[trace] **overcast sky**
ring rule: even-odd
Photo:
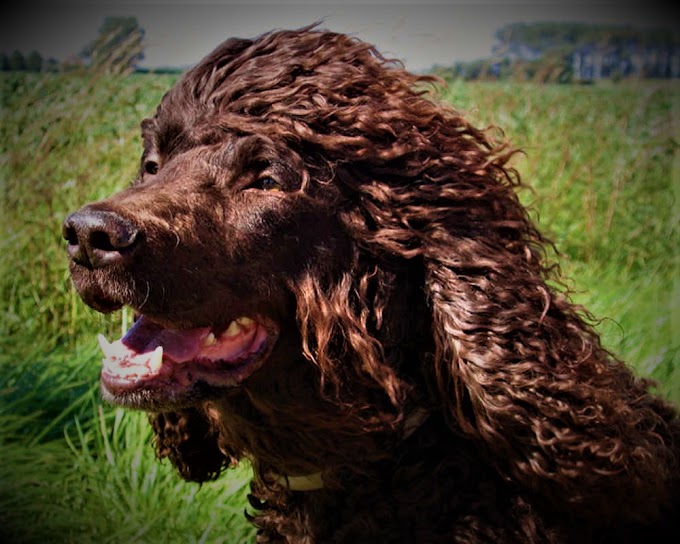
[[[472,60],[489,56],[494,40],[494,31],[506,23],[542,21],[567,21],[626,24],[644,27],[678,27],[677,9],[672,8],[673,2],[597,0],[591,2],[560,0],[501,0],[408,2],[395,0],[384,0],[339,2],[330,0],[266,1],[257,0],[190,3],[186,1],[150,0],[139,2],[115,2],[103,0],[55,1],[48,3],[25,0],[14,5],[0,23],[0,51],[9,53],[17,48],[25,54],[35,49],[44,56],[61,60],[79,53],[83,46],[94,39],[105,16],[134,15],[146,32],[145,61],[141,64],[150,68],[168,66],[186,67],[195,63],[222,41],[231,36],[252,37],[274,28],[296,28],[321,20],[323,27],[352,34],[375,44],[387,56],[402,59],[411,70],[424,70],[435,64],[449,65],[457,60]]]

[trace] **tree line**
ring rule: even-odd
[[[680,78],[680,33],[675,29],[640,29],[627,26],[545,22],[541,23],[513,23],[499,28],[495,34],[496,42],[489,57],[470,62],[458,62],[448,66],[435,66],[432,71],[446,78],[479,79],[505,79],[509,78],[545,82],[588,82],[606,78],[616,80],[627,78]],[[96,39],[82,48],[79,55],[61,62],[52,58],[44,59],[36,50],[26,55],[18,51],[0,54],[0,71],[52,72],[84,68],[91,68],[112,73],[121,73],[139,69],[138,65],[144,57],[144,31],[135,17],[106,17]]]
[[[0,71],[42,72],[44,71],[51,72],[59,71],[60,67],[60,63],[56,59],[52,58],[44,59],[42,55],[36,51],[32,51],[27,56],[18,50],[16,50],[9,54],[5,53],[0,53]]]
[[[114,73],[119,73],[135,70],[138,64],[144,57],[144,39],[145,31],[139,24],[136,17],[106,17],[99,29],[97,37],[81,49],[80,53],[62,61],[51,58],[45,59],[37,50],[25,55],[18,49],[9,54],[4,52],[0,53],[0,71],[47,72],[66,71],[78,69],[94,69]]]
[[[628,78],[680,78],[680,33],[675,29],[643,29],[620,25],[604,25],[581,23],[546,23],[514,23],[499,28],[495,34],[495,41],[490,57],[470,62],[458,62],[450,66],[436,67],[435,71],[445,77],[470,80],[479,79],[501,79],[512,78],[535,81],[588,82],[604,79],[618,80]]]

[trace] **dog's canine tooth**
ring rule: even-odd
[[[232,337],[237,336],[241,332],[238,324],[237,321],[232,321],[227,329],[224,331],[223,336],[228,337]]]
[[[154,351],[151,356],[148,363],[148,367],[150,371],[156,373],[161,368],[163,360],[163,346],[158,346]]]
[[[98,334],[97,338],[100,348],[106,357],[110,357],[112,354],[112,346],[110,342],[106,338],[103,334]]]
[[[109,342],[103,334],[99,334],[97,338],[100,347],[106,359],[127,359],[130,355],[130,351],[120,340],[113,342]]]
[[[202,343],[205,346],[211,346],[217,343],[216,337],[215,337],[214,333],[210,332],[204,339]]]

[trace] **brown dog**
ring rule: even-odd
[[[64,224],[74,284],[87,304],[105,313],[129,305],[141,316],[125,337],[112,343],[103,339],[102,392],[110,402],[151,411],[159,455],[169,457],[186,479],[201,481],[216,477],[228,464],[247,457],[255,467],[252,501],[261,542],[370,543],[503,542],[652,542],[677,528],[679,422],[675,412],[602,347],[596,333],[569,300],[551,286],[542,247],[546,244],[516,197],[517,175],[507,164],[512,152],[423,94],[430,78],[414,76],[381,57],[371,46],[347,36],[309,29],[269,33],[255,40],[230,39],[188,72],[163,99],[154,117],[143,122],[144,149],[139,175],[132,187],[72,214]]]

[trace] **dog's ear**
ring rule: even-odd
[[[185,480],[199,482],[203,482],[217,478],[223,469],[228,465],[230,460],[220,449],[218,442],[219,435],[205,416],[194,409],[187,409],[183,411],[155,413],[149,416],[150,422],[154,431],[154,445],[158,458],[168,458]]]
[[[386,166],[369,175],[346,167],[335,172],[339,185],[362,195],[340,217],[358,247],[383,265],[394,258],[422,265],[422,291],[430,316],[432,349],[421,361],[428,396],[440,408],[452,431],[478,443],[480,453],[504,477],[549,500],[558,510],[561,506],[584,517],[652,519],[664,501],[672,484],[669,476],[677,471],[680,430],[672,408],[648,392],[649,383],[637,378],[603,347],[587,313],[554,287],[560,283],[545,253],[550,244],[539,232],[518,197],[519,175],[506,165],[513,152],[491,143],[457,117],[451,117],[429,135],[438,146],[425,142],[419,147],[420,167],[414,158],[408,165],[419,177],[403,182],[404,166],[391,174]],[[393,297],[400,284],[397,280],[381,284]],[[626,496],[626,504],[609,500],[610,496]]]
[[[669,444],[677,442],[679,429],[670,406],[646,392],[648,383],[637,379],[600,345],[599,337],[584,318],[583,312],[543,280],[546,274],[537,253],[527,244],[522,251],[513,250],[511,243],[488,233],[487,237],[461,238],[441,231],[432,247],[427,250],[425,288],[432,313],[435,349],[431,380],[434,392],[453,432],[465,434],[480,445],[480,451],[504,475],[549,498],[557,505],[566,503],[585,517],[598,516],[613,521],[620,515],[650,519],[665,499],[677,461]],[[613,496],[627,497],[625,503],[609,499]]]

